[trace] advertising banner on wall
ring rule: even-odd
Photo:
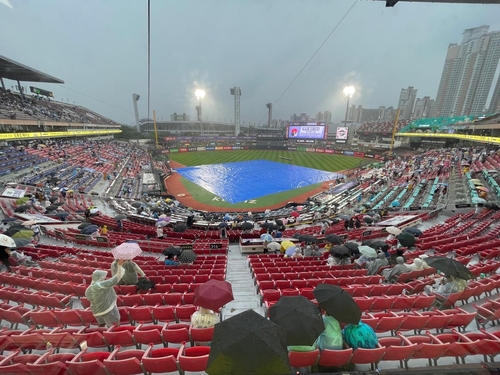
[[[325,149],[319,148],[317,148],[316,147],[315,152],[320,153],[325,153]]]
[[[374,158],[374,154],[369,154],[365,153],[364,156],[366,158]]]
[[[297,151],[297,148],[295,147],[288,147],[288,150],[291,151]]]
[[[220,150],[224,150],[224,147],[220,146],[216,146],[215,149],[216,151]]]
[[[206,147],[197,147],[197,151],[205,151],[206,149]]]
[[[334,150],[335,152],[335,154],[343,154],[343,151],[341,150]]]
[[[223,146],[223,150],[231,150],[234,148],[231,146]]]
[[[170,149],[171,154],[172,153],[176,153],[180,151],[176,148],[172,148],[174,149]]]
[[[213,147],[207,147],[205,148],[207,152],[208,151],[214,151],[215,149],[215,147],[211,146]]]
[[[335,150],[329,149],[325,149],[325,153],[332,154],[336,153],[335,152]]]
[[[315,148],[306,148],[306,152],[315,152]]]
[[[194,152],[198,151],[197,148],[198,147],[192,147],[188,148],[189,153],[190,152]]]
[[[302,147],[297,147],[297,151],[306,151],[306,148]]]
[[[343,151],[343,154],[349,156],[353,156],[354,154],[354,152],[352,151]]]
[[[179,152],[188,152],[188,148],[179,148]]]
[[[357,157],[364,157],[364,153],[360,152],[354,152],[354,156]]]

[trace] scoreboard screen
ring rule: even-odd
[[[327,135],[327,129],[323,122],[321,126],[316,123],[292,123],[287,127],[286,138],[289,139],[326,139]]]
[[[38,88],[31,86],[30,87],[30,91],[35,94],[43,96],[52,97],[53,97],[53,93],[49,91]]]

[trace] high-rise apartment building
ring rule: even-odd
[[[493,93],[489,108],[487,112],[489,113],[487,114],[492,114],[500,112],[500,76],[499,74]]]
[[[435,101],[428,96],[426,96],[422,98],[418,98],[415,103],[415,106],[413,112],[413,119],[428,118],[432,117],[434,110]]]
[[[462,43],[449,45],[435,103],[434,116],[464,116],[483,113],[500,57],[500,31],[489,32],[489,25],[464,30]]]
[[[402,120],[408,120],[412,119],[412,116],[418,90],[411,86],[406,89],[402,89],[399,98],[398,107],[400,110],[399,118]]]

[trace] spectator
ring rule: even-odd
[[[313,249],[311,255],[311,256],[318,257],[322,257],[323,253],[320,249],[318,245],[313,245]]]
[[[327,230],[329,225],[328,222],[324,221],[321,226],[320,235],[325,235],[326,231]]]
[[[215,313],[213,311],[203,307],[200,307],[199,310],[195,311],[191,317],[191,327],[194,328],[202,329],[206,328],[210,328],[214,326],[220,321],[220,317]],[[195,345],[210,346],[212,342],[195,342]]]
[[[416,258],[411,265],[408,266],[409,270],[412,271],[420,271],[425,269],[424,263],[420,258]]]
[[[170,255],[167,255],[165,260],[164,263],[165,265],[170,266],[178,266],[179,264],[179,262],[175,261],[172,255],[168,254]]]
[[[397,257],[396,260],[397,264],[392,269],[388,269],[383,271],[382,274],[387,282],[395,282],[400,274],[409,272],[410,270],[404,263],[404,258],[402,257]]]
[[[373,275],[377,274],[380,268],[383,267],[387,266],[389,263],[384,253],[380,252],[377,257],[377,259],[371,262],[367,262],[368,273],[369,275]]]
[[[359,218],[357,216],[355,222],[355,226],[357,229],[361,228],[362,224]]]
[[[40,240],[40,226],[38,224],[34,224],[31,228],[33,232],[33,239],[35,242],[39,242]]]
[[[29,267],[37,266],[39,265],[35,262],[31,260],[33,259],[29,256],[25,256],[23,252],[19,252],[15,249],[10,251],[10,257],[16,261],[19,265],[21,265]]]
[[[10,249],[6,247],[2,246],[0,246],[0,262],[6,267],[7,271],[8,272],[12,272],[11,266],[9,261],[10,253]]]
[[[303,258],[303,256],[301,252],[301,250],[298,246],[295,250],[294,255],[293,253],[292,258]]]
[[[359,324],[355,325],[348,325],[344,330],[344,338],[347,344],[355,350],[359,348],[368,349],[372,349],[376,348],[378,344],[378,340],[376,335],[374,331],[371,327],[364,323],[360,322]]]
[[[117,273],[119,269],[122,268],[124,269],[124,273],[120,281],[120,285],[133,285],[137,284],[138,280],[138,274],[145,278],[145,274],[142,270],[136,263],[129,259],[122,263],[120,268],[118,260],[114,260],[111,264],[111,271],[113,276]]]
[[[114,276],[106,280],[107,271],[101,270],[95,270],[92,275],[92,282],[85,292],[85,296],[90,303],[90,308],[100,327],[107,326],[108,328],[114,325],[119,326],[120,324],[120,315],[116,304],[117,296],[113,287],[119,283],[125,271],[122,266],[125,260],[117,260],[117,270]]]
[[[322,351],[326,349],[331,350],[341,350],[343,347],[343,342],[342,331],[339,323],[336,319],[326,314],[323,318],[325,329],[320,335],[317,339],[315,344],[317,348]]]
[[[163,239],[164,231],[163,233],[163,228],[161,226],[157,226],[157,238],[159,239]]]
[[[103,225],[102,229],[101,227],[101,232],[102,236],[106,236],[108,234],[108,230],[106,225]]]

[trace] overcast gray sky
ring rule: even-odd
[[[203,103],[204,119],[233,120],[233,99],[229,92],[229,87],[240,86],[242,91],[241,106],[242,122],[260,122],[266,113],[265,104],[276,100],[356,0],[152,0],[152,57],[151,110],[156,109],[158,118],[169,118],[170,114],[186,112],[195,119],[195,88],[204,88],[207,94]],[[358,1],[342,23],[307,67],[274,108],[274,119],[289,119],[291,114],[305,112],[313,116],[319,111],[331,110],[335,121],[341,121],[345,110],[344,86],[352,84],[358,89],[352,102],[367,108],[396,105],[402,87],[413,86],[418,89],[418,95],[435,97],[448,44],[461,41],[463,29],[490,24],[490,30],[500,30],[500,6],[400,3],[395,8],[385,8],[385,2]],[[54,92],[57,100],[68,99],[124,123],[134,123],[131,93],[140,94],[139,109],[141,118],[147,116],[147,0],[0,0],[0,54],[64,80],[66,85],[36,84]]]

